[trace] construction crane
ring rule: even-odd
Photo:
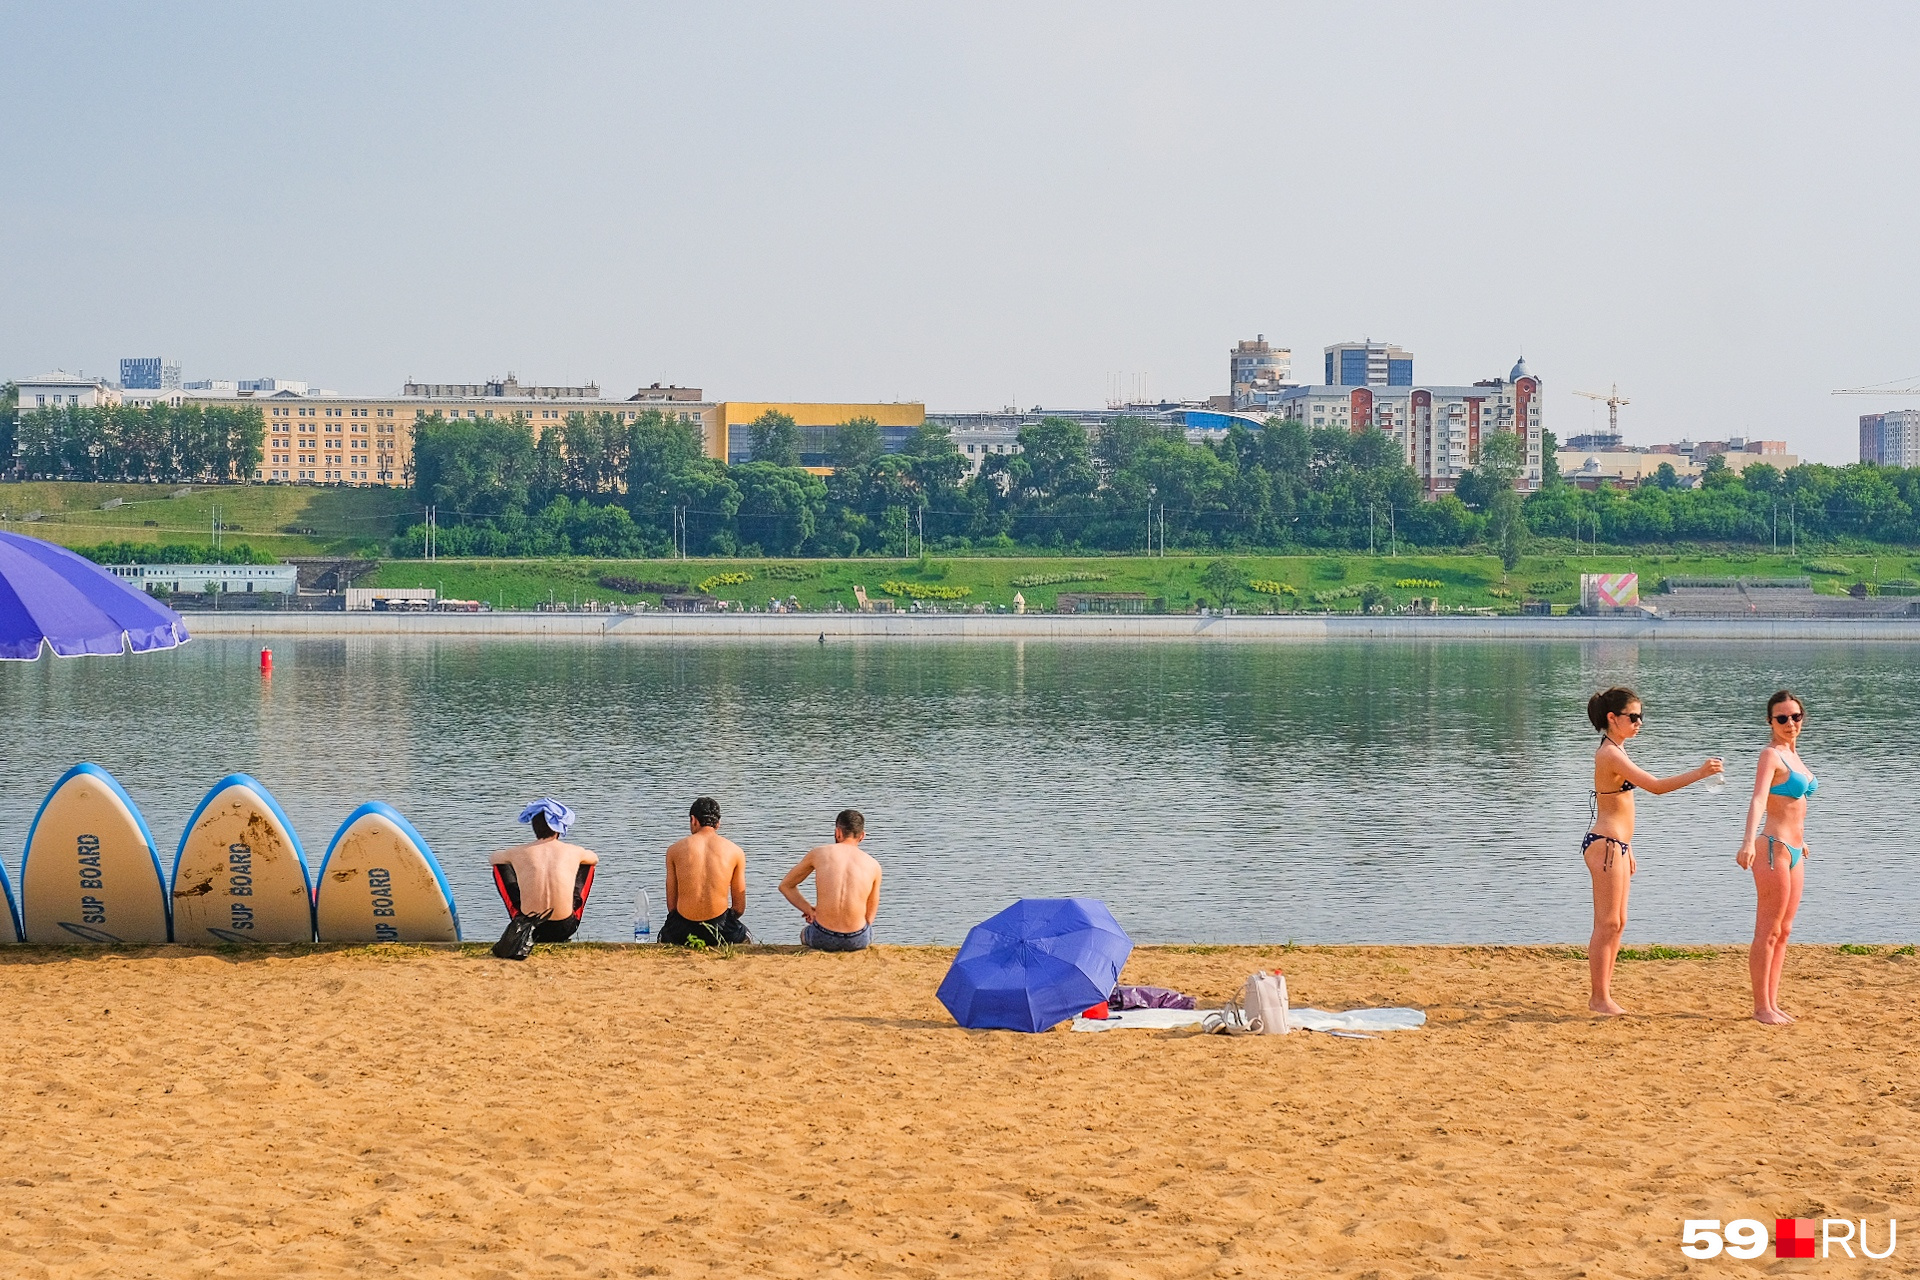
[[[1609,434],[1619,437],[1618,411],[1621,406],[1631,403],[1629,399],[1620,395],[1615,383],[1607,394],[1595,393],[1575,390],[1573,394],[1607,404],[1609,411]]]
[[[1910,377],[1893,381],[1907,385],[1894,385],[1894,383],[1884,383],[1866,387],[1834,389],[1830,394],[1839,395],[1902,396],[1911,396],[1920,395],[1920,386],[1914,385],[1920,377]]]

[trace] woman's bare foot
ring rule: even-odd
[[[1625,1014],[1626,1010],[1609,997],[1590,999],[1589,1007],[1590,1011],[1608,1016],[1617,1016]]]
[[[1756,1010],[1753,1016],[1756,1021],[1768,1025],[1785,1025],[1793,1020],[1775,1010],[1768,1009],[1766,1010]]]
[[[1775,1007],[1772,1012],[1787,1023],[1792,1023],[1797,1022],[1797,1018]]]

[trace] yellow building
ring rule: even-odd
[[[414,425],[435,416],[472,420],[526,418],[537,435],[578,413],[609,413],[629,423],[651,410],[700,428],[706,455],[735,463],[750,456],[747,426],[769,410],[788,414],[800,429],[802,461],[815,471],[827,472],[832,429],[861,416],[878,422],[887,449],[898,449],[911,431],[926,422],[922,403],[784,403],[691,401],[644,390],[630,400],[601,400],[529,396],[401,397],[306,396],[291,391],[183,393],[188,401],[259,407],[267,430],[255,481],[402,487],[412,483],[412,446]]]
[[[912,430],[925,424],[925,405],[917,402],[875,403],[811,403],[719,402],[714,408],[713,427],[706,437],[707,456],[735,463],[749,460],[751,452],[747,429],[753,421],[770,411],[789,415],[799,429],[801,462],[811,470],[822,473],[832,470],[826,459],[832,447],[831,430],[855,418],[870,418],[878,424],[889,452],[898,448]]]
[[[256,481],[400,487],[412,482],[412,446],[414,425],[435,416],[476,420],[525,416],[537,435],[575,413],[609,413],[628,423],[652,409],[701,428],[703,441],[711,442],[716,406],[708,402],[664,401],[646,397],[619,401],[483,396],[457,398],[304,396],[292,392],[188,394],[187,399],[207,403],[250,405],[261,409],[266,428],[261,464],[253,474]]]

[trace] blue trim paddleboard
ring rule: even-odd
[[[195,943],[222,942],[284,943],[311,942],[314,936],[312,891],[304,851],[285,813],[263,785],[247,774],[231,774],[217,782],[197,806],[183,831],[170,888],[175,941]]]
[[[171,922],[164,875],[150,830],[130,796],[105,769],[83,762],[62,775],[41,805],[30,830],[22,866],[19,902],[23,938],[33,943],[157,943],[171,941]]]
[[[12,930],[12,941],[18,942],[23,940],[20,915],[10,881],[5,868],[4,862],[0,862],[0,895],[4,895],[10,926]]]
[[[401,814],[385,804],[372,801],[351,813],[332,839],[316,879],[315,914],[317,937],[323,942],[452,942],[461,940],[457,910],[448,882],[424,838]]]

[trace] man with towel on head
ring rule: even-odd
[[[531,826],[535,840],[491,855],[490,863],[510,865],[518,884],[520,914],[530,916],[548,915],[535,929],[534,940],[537,944],[570,941],[580,925],[572,902],[581,866],[597,864],[597,855],[592,851],[560,839],[576,820],[574,810],[549,796],[525,806],[518,821]]]
[[[660,944],[683,945],[696,941],[711,946],[752,941],[741,919],[746,909],[744,853],[739,846],[719,835],[720,807],[712,797],[700,797],[689,807],[689,835],[671,846],[666,853],[666,904],[669,912],[657,938]]]

